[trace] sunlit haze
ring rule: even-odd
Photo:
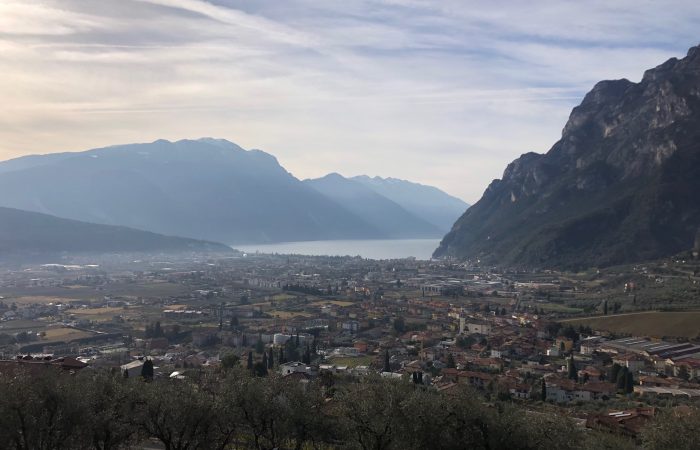
[[[571,109],[598,80],[625,77],[637,82],[644,71],[697,44],[700,3],[619,1],[569,2],[484,2],[399,0],[389,1],[303,1],[103,0],[21,1],[2,0],[0,10],[0,159],[28,154],[78,150],[123,143],[211,136],[228,139],[246,148],[259,148],[277,156],[281,164],[299,178],[318,177],[330,172],[390,176],[434,185],[473,204],[493,178],[499,178],[507,163],[526,151],[544,152],[557,140]]]

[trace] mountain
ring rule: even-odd
[[[159,140],[152,143],[114,146],[81,152],[29,156],[0,163],[0,206],[45,213],[65,218],[100,224],[125,226],[163,234],[210,240],[232,244],[326,239],[385,238],[386,234],[291,175],[270,155],[259,150],[247,151],[228,141],[205,138],[198,140],[185,140],[174,142]]]
[[[305,184],[315,189],[320,193],[368,222],[391,238],[418,238],[439,237],[443,234],[438,227],[424,220],[419,216],[408,211],[397,203],[376,192],[362,183],[342,176],[336,173],[332,173],[321,178],[304,180]]]
[[[501,180],[493,181],[478,202],[466,211],[444,238],[434,255],[480,260],[486,264],[506,266],[578,268],[642,261],[667,256],[691,249],[700,226],[700,47],[693,47],[683,59],[672,58],[663,64],[646,72],[639,83],[621,80],[599,82],[573,110],[558,142],[545,154],[527,153],[508,165]]]
[[[378,194],[383,196],[396,203],[409,212],[418,217],[433,224],[444,233],[448,231],[454,223],[471,205],[434,187],[394,178],[370,177],[363,175],[350,178],[353,180],[371,189]]]
[[[53,255],[63,253],[104,253],[127,252],[162,253],[187,252],[204,252],[231,253],[232,249],[224,245],[205,241],[165,236],[123,227],[99,225],[59,218],[44,214],[0,207],[0,259],[4,260],[30,257],[40,255]]]

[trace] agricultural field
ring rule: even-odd
[[[46,334],[45,339],[48,341],[61,341],[68,342],[77,339],[93,336],[94,334],[89,332],[66,327],[62,327],[58,328],[46,328]]]
[[[535,302],[528,302],[527,305],[532,306],[538,309],[542,309],[546,312],[558,313],[571,314],[582,313],[584,309],[557,303]]]
[[[297,317],[309,317],[313,316],[310,313],[293,311],[273,310],[267,312],[269,315],[275,318],[284,319],[291,319]]]
[[[25,331],[36,331],[44,328],[48,325],[43,322],[31,320],[11,320],[13,321],[0,322],[0,333],[14,334]]]
[[[99,322],[110,321],[116,315],[121,315],[130,310],[119,307],[105,307],[103,308],[81,308],[71,309],[67,311],[68,313],[76,316],[76,318]]]
[[[349,301],[331,300],[321,300],[323,301],[319,301],[312,303],[312,306],[317,306],[319,307],[327,305],[333,305],[343,307],[351,306],[355,303]]]
[[[369,366],[375,359],[375,357],[370,355],[364,355],[366,356],[350,357],[339,357],[331,358],[327,361],[331,364],[339,366],[357,367],[358,366]]]
[[[90,300],[107,296],[120,297],[165,297],[185,295],[189,294],[193,288],[180,284],[165,282],[150,282],[148,283],[114,283],[101,286],[97,289],[91,286],[72,285],[67,287],[42,287],[20,288],[7,288],[0,290],[0,294],[4,297],[5,303],[15,302],[19,304],[42,303],[71,300]]]
[[[564,320],[560,322],[565,325],[572,324],[575,328],[580,325],[589,326],[594,330],[608,331],[614,333],[640,336],[663,337],[674,337],[695,338],[700,335],[700,311],[677,311],[671,312],[654,311],[650,312],[631,313]]]

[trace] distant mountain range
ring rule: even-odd
[[[5,261],[51,255],[93,253],[180,253],[184,252],[209,253],[214,252],[224,254],[233,252],[230,247],[215,243],[191,239],[172,237],[116,226],[99,225],[59,218],[43,214],[0,207],[0,261]]]
[[[447,219],[450,224],[466,210],[467,204],[435,188],[395,179],[370,178],[366,176],[346,178],[336,173],[332,173],[321,178],[303,181],[326,197],[366,220],[386,235],[395,238],[441,237],[449,227],[444,225]],[[433,214],[438,209],[441,214]]]
[[[450,195],[437,188],[394,178],[382,178],[377,176],[372,178],[362,175],[350,179],[366,186],[381,195],[398,204],[408,212],[432,224],[440,230],[443,234],[451,229],[456,220],[471,206],[460,199]]]
[[[672,58],[663,64],[646,72],[639,83],[621,80],[599,82],[573,110],[558,142],[545,154],[527,153],[508,165],[501,180],[493,181],[480,200],[459,219],[435,252],[435,256],[447,256],[468,259],[490,265],[561,268],[583,268],[641,261],[673,255],[691,249],[700,228],[700,47],[693,47],[683,59]]]
[[[302,182],[286,171],[273,156],[259,150],[246,150],[227,140],[206,138],[173,142],[161,140],[145,144],[122,145],[79,152],[27,156],[0,163],[0,206],[43,213],[59,217],[98,224],[123,226],[173,236],[182,236],[232,244],[341,239],[375,239],[440,236],[445,228],[433,222],[433,213],[428,207],[423,214],[413,203],[403,203],[384,196],[377,186],[369,188],[365,183],[340,177]],[[417,191],[426,190],[438,203],[442,197],[453,208],[456,200],[436,189],[400,181],[401,186]],[[395,198],[410,197],[409,193],[394,193]],[[455,218],[467,207],[462,202],[462,211],[452,213]]]

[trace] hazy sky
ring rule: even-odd
[[[330,172],[392,176],[435,185],[470,202],[475,202],[492,179],[500,177],[506,164],[524,151],[545,152],[558,138],[570,111],[597,80],[625,77],[638,82],[644,70],[699,44],[700,1],[556,1],[288,0],[44,0],[0,0],[0,159],[26,154],[85,149],[113,144],[211,136],[229,139],[244,147],[267,150],[298,178],[315,177]]]

